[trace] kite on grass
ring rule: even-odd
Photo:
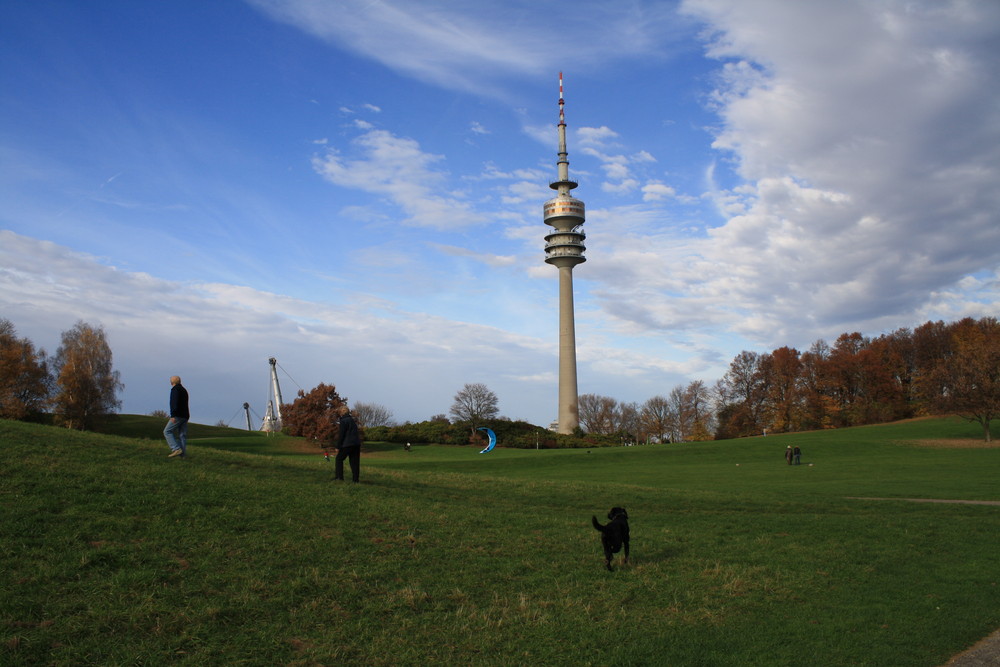
[[[496,444],[496,436],[494,432],[489,428],[485,427],[478,427],[477,430],[485,431],[489,437],[489,441],[487,447],[480,451],[480,454],[489,452],[493,449]]]

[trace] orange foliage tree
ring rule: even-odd
[[[283,431],[293,436],[304,437],[313,441],[321,447],[328,447],[335,444],[338,429],[337,424],[339,407],[346,405],[346,399],[339,396],[335,386],[322,383],[307,393],[300,389],[295,400],[290,404],[283,404],[282,411]]]
[[[985,318],[977,322],[969,319],[959,322],[953,334],[953,345],[952,352],[940,360],[927,378],[923,388],[929,403],[936,410],[953,413],[981,425],[987,442],[991,441],[990,422],[1000,416],[1000,326],[996,318]]]
[[[114,413],[121,406],[116,394],[125,386],[120,381],[120,374],[113,369],[113,355],[102,326],[95,327],[80,321],[71,329],[62,333],[62,343],[55,356],[57,393],[54,402],[55,414],[58,422],[70,428],[82,430],[92,428],[98,420]]]
[[[18,338],[12,323],[5,319],[0,319],[0,418],[15,419],[23,419],[44,411],[48,403],[52,387],[52,381],[44,350],[36,350],[31,341],[26,338]]]

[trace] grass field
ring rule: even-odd
[[[361,485],[332,484],[332,464],[297,440],[222,429],[192,430],[188,460],[168,459],[156,425],[137,417],[118,425],[129,437],[74,432],[0,420],[0,663],[7,665],[158,664],[334,665],[515,664],[574,665],[939,665],[1000,626],[1000,505],[911,503],[906,498],[1000,500],[1000,448],[980,447],[978,426],[948,419],[720,442],[587,450],[497,450],[482,456],[472,447],[366,445]],[[608,573],[589,516],[603,516],[613,504],[628,507],[632,528],[632,563]],[[803,448],[803,465],[786,466],[782,452],[790,442]]]

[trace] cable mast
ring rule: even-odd
[[[270,381],[269,398],[267,408],[261,430],[267,432],[276,432],[281,430],[282,423],[281,406],[283,404],[277,373],[277,363],[276,358],[272,357],[268,359],[270,366]]]

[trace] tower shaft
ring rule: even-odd
[[[578,395],[576,356],[575,321],[572,266],[559,266],[559,355],[558,432],[564,434],[572,434],[579,424]]]

